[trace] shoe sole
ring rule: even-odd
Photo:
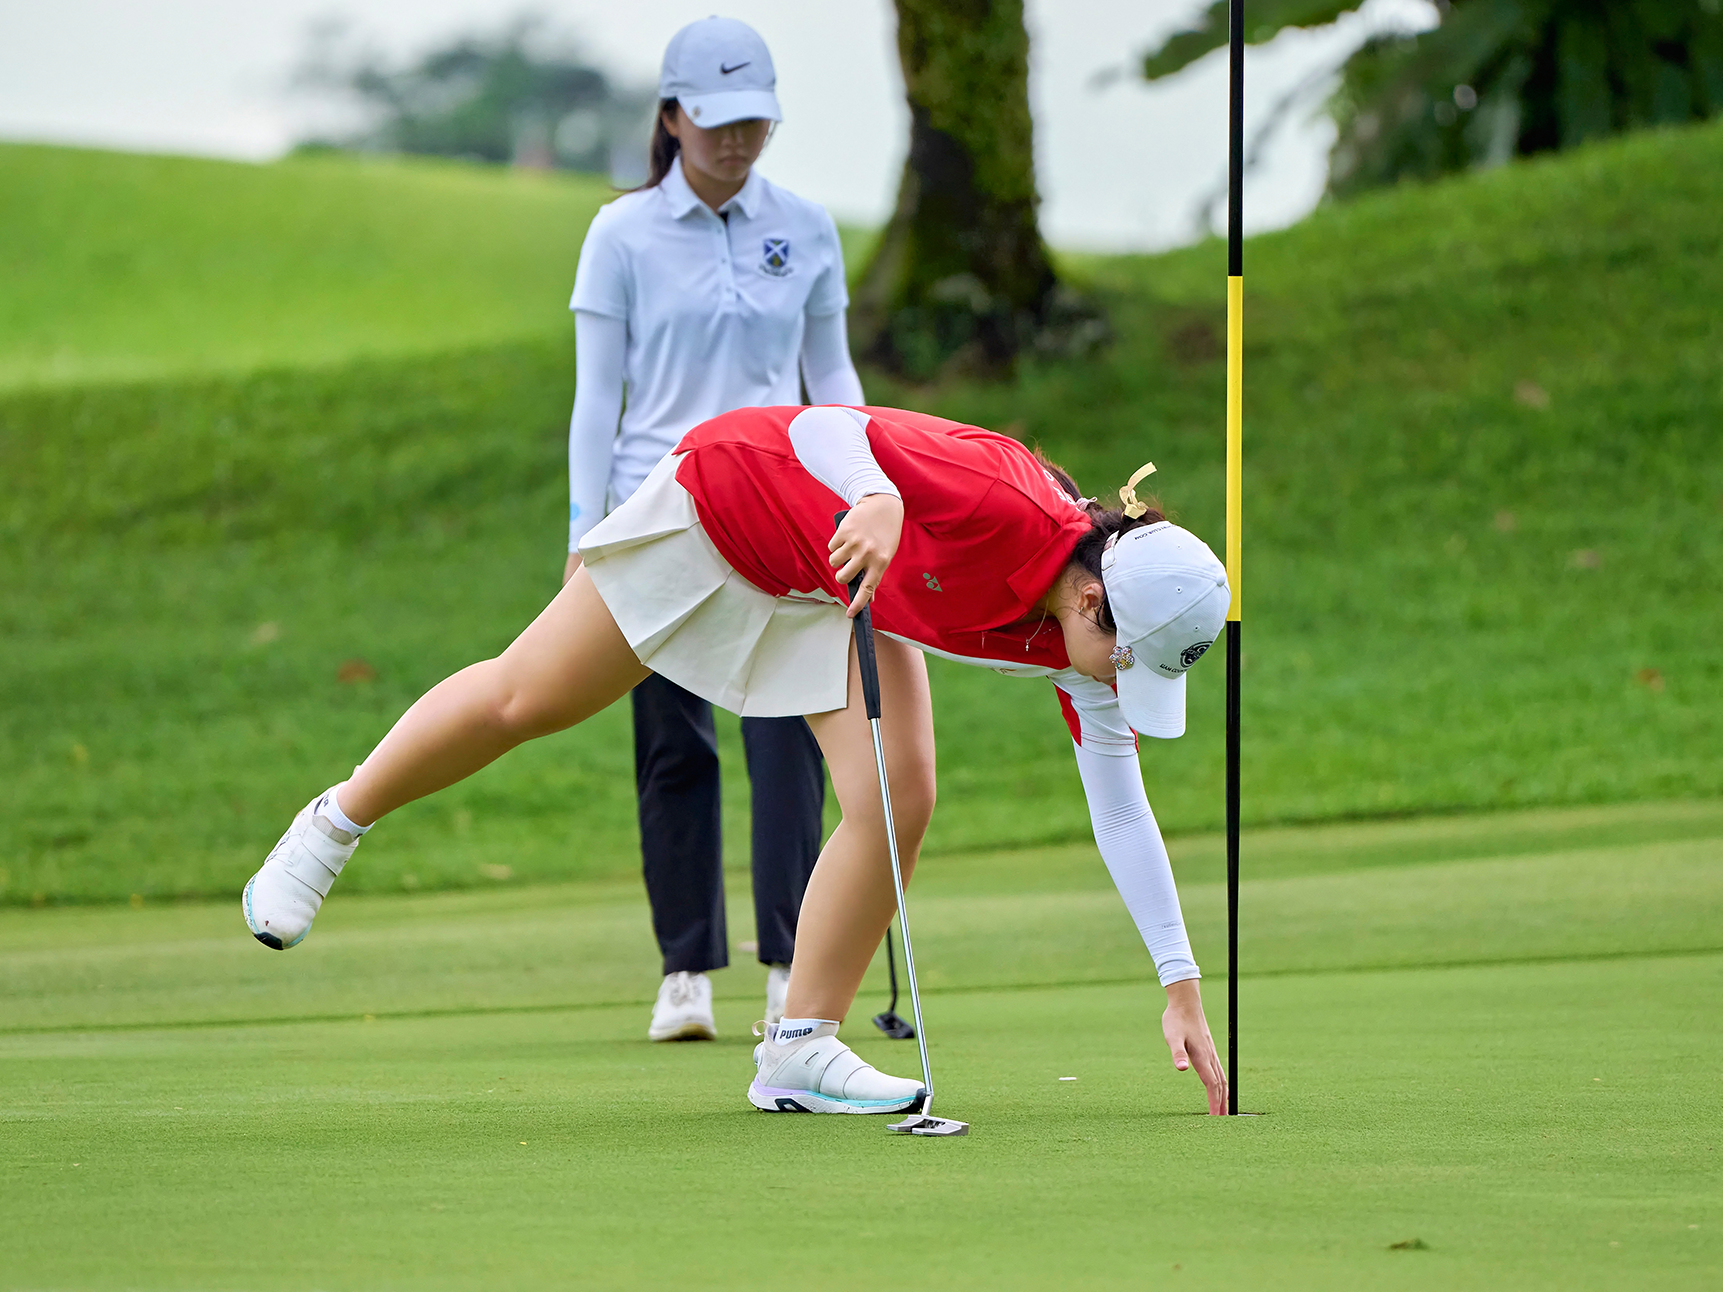
[[[690,1021],[671,1031],[661,1034],[649,1029],[649,1040],[653,1042],[716,1041],[715,1027],[698,1021]]]
[[[914,1113],[920,1111],[926,1099],[926,1088],[918,1088],[913,1096],[888,1100],[865,1101],[836,1098],[805,1090],[765,1087],[755,1083],[749,1085],[748,1096],[750,1103],[760,1111],[772,1113],[830,1113],[849,1114]]]

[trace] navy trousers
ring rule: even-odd
[[[720,778],[712,705],[654,673],[632,691],[637,788],[644,876],[665,974],[720,969],[729,963],[722,873]],[[788,963],[793,959],[796,924],[803,895],[819,851],[825,788],[822,757],[806,720],[797,718],[743,718],[741,726],[751,786],[752,812],[752,877],[760,962]]]

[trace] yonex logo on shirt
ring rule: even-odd
[[[944,591],[936,576],[930,573],[923,573],[922,576],[926,583],[927,589],[937,592]]]

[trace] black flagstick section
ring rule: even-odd
[[[1238,999],[1238,910],[1239,906],[1241,621],[1235,617],[1227,626],[1226,683],[1226,777],[1228,944],[1228,1043],[1229,1115],[1239,1114]],[[1243,278],[1242,240],[1244,65],[1244,0],[1229,0],[1229,176],[1228,199],[1228,277]]]
[[[1227,625],[1226,771],[1227,820],[1228,1040],[1229,1114],[1238,1115],[1238,972],[1239,843],[1240,647],[1240,621],[1234,620]]]

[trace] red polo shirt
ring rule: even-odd
[[[1007,436],[915,412],[869,407],[866,433],[875,459],[903,496],[904,522],[901,543],[872,605],[879,629],[948,654],[1059,669],[1070,667],[1057,621],[1031,608],[1052,586],[1090,525],[1087,515],[1022,445]],[[834,513],[847,504],[802,468],[787,433],[802,406],[739,409],[696,426],[680,441],[677,480],[691,494],[705,531],[730,565],[753,585],[774,596],[823,590],[847,602],[828,560]]]

